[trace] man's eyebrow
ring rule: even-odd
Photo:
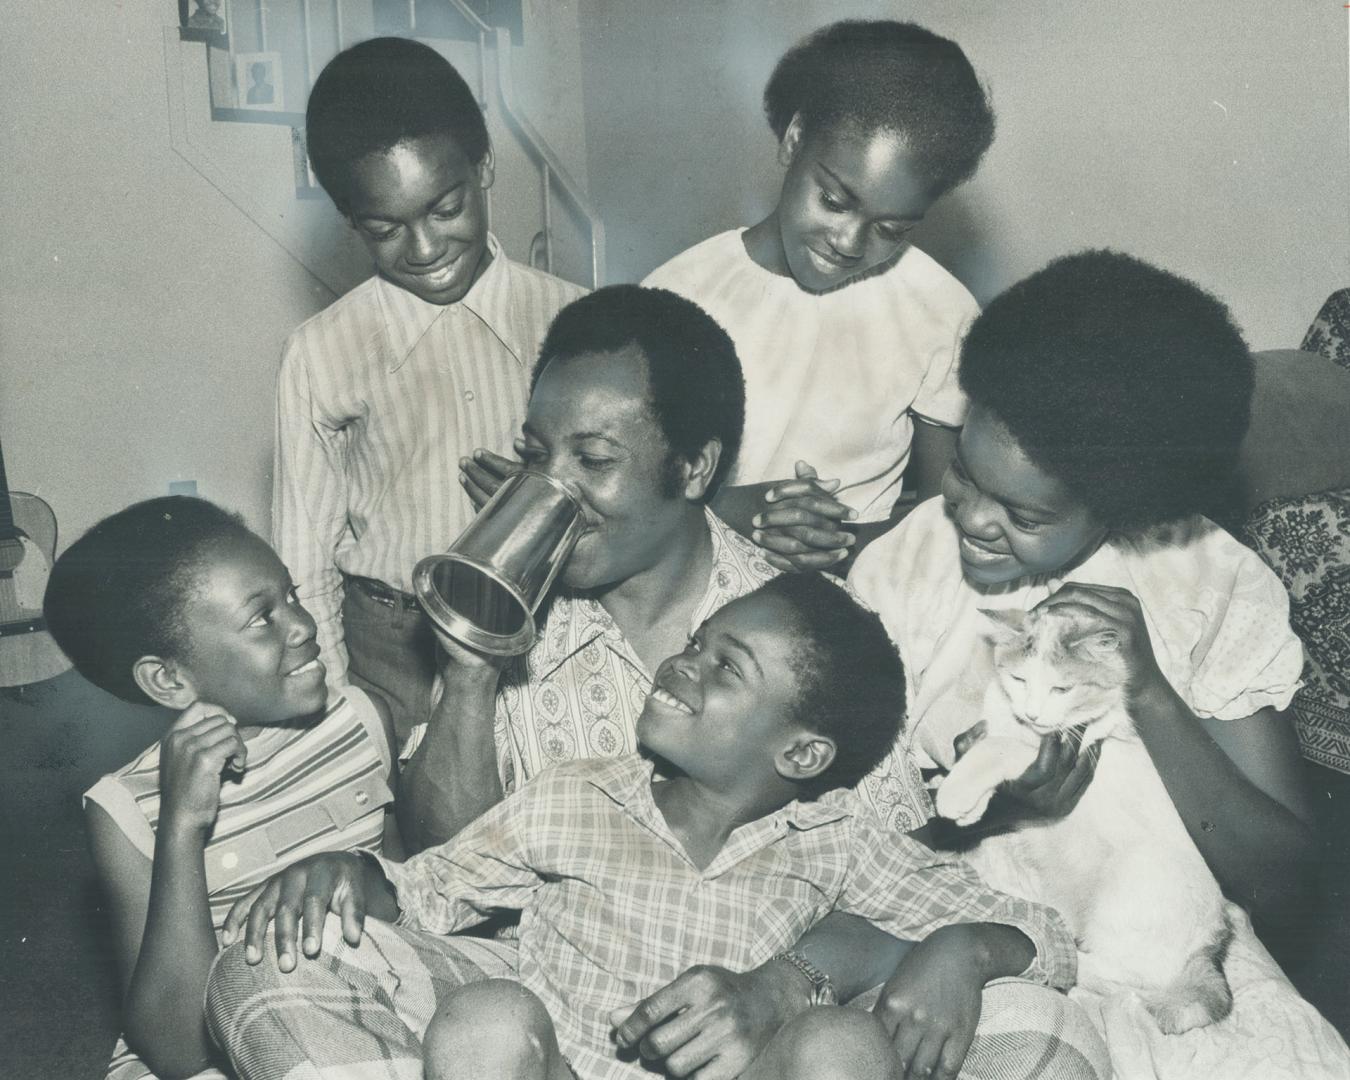
[[[764,679],[764,672],[757,659],[753,650],[745,643],[733,635],[723,632],[722,637],[724,642],[732,648],[744,654],[754,666],[760,678]]]
[[[575,441],[581,441],[589,439],[597,439],[605,441],[613,445],[618,446],[625,445],[611,435],[600,431],[583,431],[574,433],[570,438]]]

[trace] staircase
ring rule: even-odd
[[[490,216],[493,202],[506,203],[508,237],[495,228],[512,257],[596,287],[604,282],[604,228],[580,184],[522,109],[513,74],[513,51],[521,51],[526,30],[520,0],[179,0],[179,27],[165,32],[171,139],[176,151],[333,291],[340,293],[368,272],[368,265],[350,236],[326,243],[303,224],[333,209],[309,170],[304,141],[304,108],[313,79],[335,53],[355,42],[385,33],[417,37],[446,54],[473,88],[487,119],[498,160],[497,183],[488,191]],[[277,191],[259,189],[257,170],[258,139],[271,147],[289,145],[290,167],[277,177]],[[252,127],[248,159],[231,166],[231,147],[244,148],[244,140],[205,135],[202,124],[207,115],[212,125],[270,125],[274,136]],[[551,48],[545,15],[536,15],[541,25],[530,26],[535,54]],[[284,202],[278,199],[282,183],[288,188]]]

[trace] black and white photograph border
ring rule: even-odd
[[[782,178],[760,97],[775,60],[807,32],[841,17],[909,19],[958,41],[989,88],[999,130],[978,175],[939,203],[912,238],[983,304],[1057,255],[1096,246],[1123,250],[1197,282],[1227,303],[1253,351],[1272,354],[1330,340],[1324,301],[1350,286],[1350,5],[1341,0],[1041,1],[895,0],[523,0],[523,35],[501,58],[469,41],[434,42],[484,101],[495,160],[490,226],[510,259],[525,263],[549,235],[553,273],[589,287],[593,262],[586,220],[557,192],[547,219],[540,203],[541,167],[506,105],[525,115],[604,222],[603,281],[634,281],[714,232],[759,221],[772,206]],[[269,536],[276,379],[283,340],[372,273],[362,242],[315,183],[285,125],[299,125],[309,82],[336,50],[373,32],[372,0],[136,0],[82,5],[0,0],[6,33],[0,40],[0,145],[11,163],[0,208],[0,436],[10,488],[45,500],[59,524],[55,554],[113,511],[186,483]],[[11,993],[0,1033],[0,1075],[50,1080],[101,1076],[118,1030],[119,985],[102,897],[86,846],[81,793],[164,734],[160,711],[116,702],[72,672],[0,690],[0,960]],[[1323,486],[1347,485],[1348,416],[1338,429],[1289,399],[1284,421],[1253,433],[1281,460],[1298,458]],[[272,64],[274,103],[248,105],[246,95],[257,58]],[[1299,513],[1266,520],[1259,540],[1312,529]],[[278,24],[266,41],[251,28],[261,12]],[[287,96],[297,118],[272,117]],[[1332,966],[1350,967],[1350,953],[1330,953]]]

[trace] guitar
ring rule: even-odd
[[[57,526],[54,512],[42,498],[26,493],[9,491],[0,450],[0,687],[18,686],[51,678],[72,667],[69,661],[47,632],[42,603],[57,540]]]

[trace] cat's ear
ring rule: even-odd
[[[1014,640],[1024,632],[1028,613],[1020,610],[1006,609],[979,609],[980,613],[985,619],[985,636],[995,643],[1004,643]]]
[[[1118,653],[1121,641],[1119,632],[1113,629],[1102,629],[1088,632],[1070,639],[1065,642],[1067,648],[1081,657],[1095,661],[1101,661]]]

